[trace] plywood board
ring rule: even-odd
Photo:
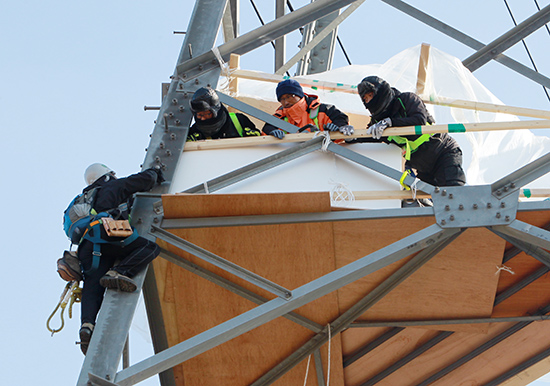
[[[501,263],[505,242],[484,228],[468,229],[452,243],[360,317],[358,321],[385,321],[487,317],[491,316],[498,278],[496,267]],[[408,218],[343,222],[335,223],[334,228],[337,266],[340,267],[360,258],[433,224],[433,218]],[[339,290],[340,309],[346,310],[381,283],[406,262],[404,259],[365,277]],[[487,330],[485,325],[458,325],[441,327],[426,327],[435,329],[478,331]]]
[[[173,233],[212,252],[289,289],[293,289],[334,270],[334,250],[331,223],[318,224],[305,224],[175,230]],[[284,318],[279,318],[181,364],[185,386],[218,384],[246,385],[251,383],[297,349],[313,336],[313,332]],[[169,343],[174,344],[191,337],[255,307],[253,303],[185,270],[172,266],[171,275],[165,277],[166,282],[172,279],[178,332],[177,340]],[[320,212],[331,209],[328,193],[272,195],[183,195],[163,197],[163,205],[166,217],[182,217],[242,215],[284,213],[305,211]],[[333,293],[295,311],[324,326],[338,316],[337,294]],[[179,250],[169,247],[171,251],[209,270],[267,298],[273,298],[273,295]],[[331,343],[331,384],[343,385],[342,359],[340,338],[336,336]],[[303,384],[305,377],[305,360],[274,384]],[[311,366],[307,384],[316,386],[315,367]],[[327,358],[328,346],[323,347],[325,372],[328,368]]]

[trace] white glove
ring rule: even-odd
[[[350,125],[346,125],[339,127],[339,131],[343,134],[347,136],[349,136],[353,134],[354,132],[354,127]]]
[[[384,119],[370,126],[367,131],[367,134],[371,134],[374,139],[380,139],[382,136],[384,130],[388,127],[392,126],[392,123],[390,118],[384,118]]]

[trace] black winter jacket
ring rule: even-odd
[[[435,121],[428,111],[424,103],[416,93],[406,92],[402,93],[393,87],[394,98],[385,111],[371,118],[369,126],[385,118],[389,117],[392,122],[392,127],[414,126],[425,125],[429,123],[433,124]],[[411,167],[421,172],[427,173],[431,172],[440,155],[445,152],[456,151],[459,147],[458,143],[450,136],[445,133],[440,133],[432,135],[430,140],[422,144],[416,151],[411,154],[411,159],[406,163]],[[359,139],[358,142],[375,142],[396,143],[383,136],[383,139],[377,140],[370,138]],[[416,140],[420,135],[404,136],[411,141]]]
[[[111,176],[103,176],[82,191],[85,192],[96,187],[100,187],[96,194],[93,207],[98,213],[115,209],[121,204],[128,202],[130,208],[132,201],[132,197],[134,193],[147,191],[154,187],[157,181],[158,175],[153,169],[148,169],[141,172],[124,178],[116,179]],[[122,219],[128,219],[128,212],[125,212],[116,217]]]

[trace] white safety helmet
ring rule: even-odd
[[[103,176],[107,174],[114,176],[115,172],[107,166],[103,164],[99,163],[92,164],[85,170],[84,177],[87,184],[90,185]]]

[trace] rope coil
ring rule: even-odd
[[[47,320],[46,326],[49,332],[50,331],[52,336],[63,329],[65,323],[63,313],[64,315],[65,308],[69,305],[68,313],[70,318],[72,318],[72,308],[73,304],[81,302],[82,292],[82,288],[79,287],[79,281],[72,281],[67,283],[62,293],[59,301],[56,307]],[[56,313],[58,309],[61,309],[60,315],[61,323],[59,328],[54,328],[50,327],[50,323],[52,319]]]

